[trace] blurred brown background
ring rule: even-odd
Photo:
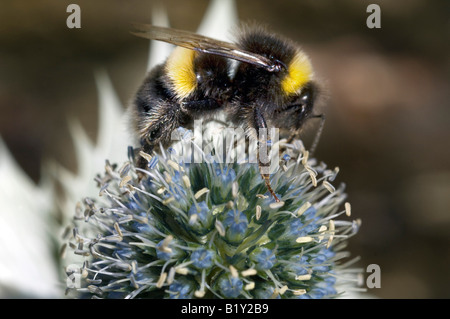
[[[265,0],[236,1],[240,20],[256,20],[299,42],[312,59],[318,76],[324,79],[329,91],[329,98],[322,109],[327,115],[324,133],[315,156],[332,167],[340,166],[339,182],[346,182],[354,218],[362,218],[362,229],[349,243],[352,255],[361,255],[360,268],[375,263],[381,266],[381,288],[369,290],[371,295],[386,298],[449,298],[450,234],[450,151],[448,139],[450,135],[449,51],[450,1],[405,0],[401,1]],[[94,140],[97,127],[97,95],[93,72],[99,65],[107,69],[122,101],[126,104],[143,78],[147,62],[148,42],[130,35],[130,22],[150,22],[152,1],[133,1],[43,0],[39,1],[3,0],[0,7],[0,134],[22,167],[35,181],[39,181],[41,165],[48,159],[55,159],[75,171],[76,165],[71,138],[67,126],[69,116],[78,117]],[[208,5],[208,0],[183,1],[163,1],[173,27],[191,30],[196,30]],[[67,29],[66,24],[66,8],[71,2],[81,6],[81,29]],[[381,6],[381,29],[369,29],[366,25],[366,8],[371,2]]]

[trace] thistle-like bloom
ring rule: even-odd
[[[72,284],[70,291],[77,291],[82,297],[121,298],[327,298],[339,296],[341,288],[353,283],[344,279],[350,271],[344,261],[349,255],[343,249],[348,238],[358,231],[359,221],[349,221],[350,204],[345,203],[346,194],[342,185],[336,188],[332,185],[338,170],[332,170],[310,158],[300,143],[282,145],[285,154],[280,161],[280,169],[271,176],[272,187],[282,201],[277,204],[268,193],[256,163],[224,163],[210,154],[202,153],[202,162],[188,164],[183,150],[197,146],[187,133],[185,138],[179,142],[178,148],[170,148],[150,158],[144,178],[139,179],[131,151],[129,161],[119,166],[106,163],[104,175],[96,177],[100,198],[86,198],[77,208],[75,223],[69,243],[75,254],[84,258],[78,265],[67,272]]]

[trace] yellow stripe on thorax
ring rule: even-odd
[[[283,92],[287,95],[299,92],[299,91],[305,84],[311,80],[313,73],[312,66],[308,57],[302,52],[298,51],[288,66],[288,72],[287,76],[283,79],[281,84]]]
[[[166,63],[166,71],[168,76],[172,82],[175,93],[178,99],[183,99],[190,95],[195,89],[197,85],[196,76],[194,69],[194,60],[196,52],[192,50],[180,47],[176,47],[169,57]]]

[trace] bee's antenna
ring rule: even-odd
[[[326,117],[325,118],[325,114],[321,114],[317,115],[313,115],[312,118],[320,118],[321,120],[320,125],[318,129],[314,138],[313,143],[310,149],[309,153],[312,155],[313,155],[317,147],[323,130]]]

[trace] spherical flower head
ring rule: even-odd
[[[68,288],[68,293],[83,297],[106,298],[333,298],[343,292],[342,288],[355,282],[342,274],[352,273],[348,268],[348,253],[343,251],[347,240],[357,232],[360,222],[348,220],[350,209],[343,186],[336,187],[332,185],[338,170],[332,170],[310,158],[299,142],[283,145],[279,169],[271,175],[271,185],[282,202],[276,202],[268,192],[257,163],[249,161],[227,163],[209,153],[201,153],[201,162],[187,162],[193,153],[186,156],[186,149],[196,153],[201,148],[190,138],[184,138],[168,151],[164,149],[148,158],[148,168],[142,171],[134,166],[135,159],[131,151],[129,161],[119,166],[106,163],[104,174],[96,178],[99,189],[99,198],[85,198],[76,210],[72,235],[69,239],[69,245],[80,259],[78,266],[79,284]]]

